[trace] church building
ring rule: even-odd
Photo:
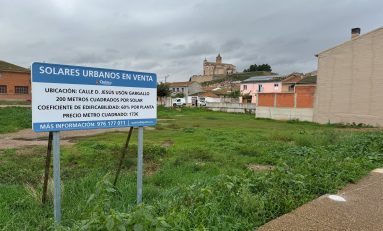
[[[231,74],[236,73],[236,66],[232,64],[230,64],[222,63],[222,58],[220,54],[216,57],[216,62],[209,62],[206,58],[203,62],[203,75],[193,75],[190,80],[192,81],[199,82],[211,81],[212,80],[219,79]]]
[[[219,53],[218,56],[216,58],[216,62],[208,62],[206,58],[205,59],[203,65],[203,75],[209,76],[216,75],[225,75],[223,76],[229,75],[235,73],[236,69],[236,67],[232,64],[228,64],[222,63],[222,58]]]

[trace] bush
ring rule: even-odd
[[[96,188],[96,192],[89,197],[87,202],[88,206],[83,212],[83,216],[88,217],[82,221],[78,221],[71,227],[66,227],[62,226],[56,227],[56,229],[63,230],[76,230],[80,231],[85,230],[134,230],[138,229],[143,230],[165,230],[170,227],[162,217],[157,217],[153,207],[142,204],[134,206],[126,212],[121,212],[117,211],[111,207],[111,199],[117,192],[108,179],[108,175],[105,175],[102,180],[97,183]]]
[[[164,157],[166,154],[167,150],[165,147],[157,145],[151,144],[145,144],[144,147],[144,158],[148,160],[152,160]]]

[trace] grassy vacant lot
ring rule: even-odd
[[[109,183],[112,179],[119,152],[127,134],[115,132],[77,140],[74,146],[62,147],[61,170],[63,185],[63,221],[61,227],[52,227],[52,201],[46,207],[40,206],[41,177],[43,173],[45,147],[37,147],[21,149],[4,149],[0,151],[0,226],[6,230],[41,230],[57,228],[64,230],[118,230],[123,227],[132,228],[134,224],[141,223],[145,230],[251,230],[323,194],[336,191],[347,183],[354,182],[374,168],[383,165],[383,133],[379,131],[318,125],[310,123],[286,122],[267,120],[257,120],[252,115],[231,114],[194,109],[159,109],[159,125],[153,130],[146,130],[144,134],[145,141],[144,160],[145,169],[143,206],[135,206],[135,191],[136,133],[132,139],[133,144],[125,163],[125,168],[116,189]],[[265,166],[274,166],[271,170],[260,171]]]
[[[27,101],[13,100],[0,100],[0,105],[31,105],[31,101]]]
[[[0,134],[3,133],[14,132],[20,130],[20,129],[29,128],[31,127],[31,111],[29,108],[15,107],[8,107],[4,108],[0,108]]]

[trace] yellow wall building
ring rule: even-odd
[[[383,27],[360,36],[360,28],[356,28],[352,29],[352,36],[351,40],[332,48],[318,54],[318,72],[317,87],[314,111],[314,121],[321,123],[361,123],[376,126],[383,126]]]

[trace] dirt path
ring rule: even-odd
[[[13,133],[0,134],[0,149],[9,148],[19,148],[24,146],[39,145],[47,145],[48,134],[47,132],[37,133],[32,131],[32,129],[26,129]],[[111,129],[98,129],[90,130],[68,131],[64,131],[60,133],[61,143],[63,145],[72,145],[71,139],[72,140],[77,137],[91,136],[94,135],[104,133],[117,131],[128,132],[129,128],[115,128]]]

